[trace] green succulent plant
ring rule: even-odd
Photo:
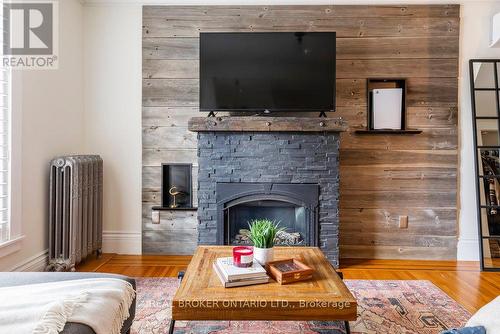
[[[277,233],[286,229],[279,227],[279,222],[272,221],[268,219],[256,219],[249,222],[249,232],[248,236],[252,242],[255,247],[260,248],[272,248],[274,245]]]

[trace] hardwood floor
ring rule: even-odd
[[[341,269],[346,279],[359,279],[408,280],[428,280],[432,282],[469,311],[473,313],[500,294],[500,272],[480,272],[478,262],[431,261],[342,259]],[[134,277],[176,277],[178,272],[186,269],[192,256],[162,256],[144,255],[140,256],[128,255],[104,254],[101,258],[88,260],[78,267],[78,271],[86,271],[116,273]]]
[[[177,277],[177,273],[186,269],[191,259],[191,256],[178,256],[170,255],[166,256],[144,255],[141,256],[131,255],[103,254],[102,258],[96,260],[87,261],[76,268],[79,271],[88,271],[112,273],[121,274],[133,277]]]

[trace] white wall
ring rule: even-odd
[[[492,29],[492,18],[494,14],[500,12],[500,1],[474,2],[468,2],[463,5],[461,13],[461,49],[459,98],[460,108],[460,116],[459,121],[460,133],[460,206],[458,251],[457,256],[459,260],[479,260],[478,232],[474,166],[472,118],[469,71],[469,59],[480,58],[500,58],[500,48],[489,48]]]
[[[142,57],[142,9],[141,5],[121,6],[104,6],[89,6],[84,8],[84,47],[85,147],[86,151],[101,155],[104,161],[104,222],[103,251],[130,254],[141,254],[141,179],[142,143],[141,139]]]
[[[22,165],[16,164],[13,168],[20,173],[21,182],[16,183],[13,189],[13,201],[20,204],[20,210],[13,211],[13,221],[21,221],[22,227],[21,233],[25,235],[21,250],[0,258],[0,270],[8,270],[23,264],[28,260],[35,259],[47,250],[48,184],[49,161],[57,155],[76,153],[83,149],[83,107],[82,36],[83,8],[79,0],[63,0],[59,4],[60,18],[59,47],[59,70],[29,70],[17,71],[13,74],[14,86],[17,90],[13,95],[14,118],[22,118],[22,124],[13,136],[20,137],[22,148],[19,159]],[[13,150],[20,150],[17,145]]]

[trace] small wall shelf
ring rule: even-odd
[[[409,135],[418,134],[422,133],[422,130],[415,129],[397,130],[392,130],[388,129],[386,130],[356,130],[355,132],[356,134],[365,135],[384,135],[388,134],[393,135]]]
[[[199,209],[196,207],[180,207],[174,208],[158,206],[154,206],[153,208],[152,206],[152,210],[159,211],[196,211]]]
[[[402,78],[393,78],[389,79],[375,78],[369,78],[367,81],[367,85],[366,89],[367,93],[367,129],[355,130],[354,133],[358,135],[413,135],[422,133],[422,130],[414,129],[407,129],[406,104],[406,96],[407,86],[406,79]],[[373,93],[374,89],[393,89],[397,88],[402,90],[401,113],[400,117],[401,119],[401,129],[374,129],[373,100]]]
[[[191,208],[193,207],[192,198],[192,164],[172,163],[167,164],[163,163],[162,166],[161,207],[172,209],[178,209]],[[171,192],[172,190],[178,192],[173,195]],[[177,208],[169,208],[173,204]]]

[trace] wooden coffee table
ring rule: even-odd
[[[170,332],[172,334],[175,320],[288,320],[345,321],[347,331],[349,334],[349,320],[356,320],[357,314],[357,302],[340,277],[318,247],[275,247],[275,260],[290,258],[296,258],[315,269],[312,280],[285,285],[281,285],[273,280],[267,284],[230,288],[224,288],[212,267],[216,258],[232,256],[232,246],[199,246],[190,263],[178,290],[173,299]]]

